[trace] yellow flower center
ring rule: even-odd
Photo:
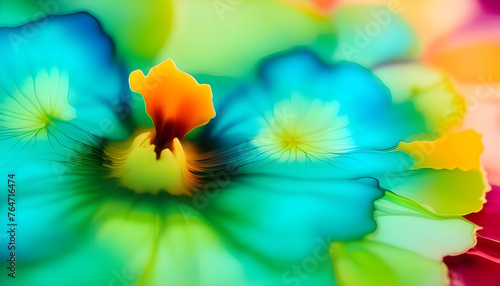
[[[59,120],[68,121],[76,117],[76,113],[73,107],[68,104],[68,87],[69,81],[67,73],[57,68],[52,68],[50,71],[44,70],[39,71],[34,78],[28,77],[23,81],[16,84],[15,88],[2,91],[6,93],[5,100],[0,103],[0,129],[9,130],[9,138],[16,138],[16,140],[25,141],[47,138],[47,124],[53,124],[53,120]]]
[[[139,69],[131,73],[129,81],[131,89],[141,94],[145,101],[146,111],[153,121],[155,130],[138,135],[135,139],[122,143],[113,143],[107,146],[106,153],[110,159],[111,176],[118,178],[122,185],[138,193],[149,193],[156,194],[163,190],[174,195],[189,195],[198,181],[194,173],[200,171],[196,163],[197,152],[182,141],[183,137],[192,130],[207,123],[215,116],[210,86],[205,84],[199,85],[194,78],[189,75],[178,70],[171,59],[151,69],[146,77]]]
[[[262,120],[262,127],[257,137],[253,140],[253,144],[259,148],[262,152],[266,153],[272,158],[282,161],[311,161],[328,159],[350,151],[354,148],[354,143],[351,137],[351,134],[347,127],[349,123],[347,117],[338,115],[339,105],[337,101],[328,102],[324,102],[318,99],[311,100],[296,94],[289,99],[276,104],[272,113]]]
[[[151,132],[146,132],[141,134],[134,138],[131,145],[127,143],[107,146],[106,153],[113,163],[110,167],[112,171],[111,176],[119,179],[121,184],[133,190],[138,193],[149,193],[156,194],[162,191],[166,191],[174,195],[189,195],[191,183],[195,180],[194,176],[190,171],[190,165],[187,160],[185,152],[178,138],[174,139],[170,148],[163,149],[158,158],[155,151],[155,146],[150,143],[152,136]]]

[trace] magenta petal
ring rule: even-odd
[[[492,186],[492,190],[486,194],[487,201],[480,212],[471,214],[466,216],[467,219],[482,227],[484,229],[478,230],[478,235],[491,240],[500,241],[500,186]]]
[[[480,255],[484,257],[495,261],[500,264],[500,242],[498,241],[491,240],[478,236],[477,239],[477,243],[475,247],[467,252],[467,253]],[[499,280],[499,284],[500,286],[500,282]]]
[[[500,4],[498,0],[479,0],[482,6],[484,11],[489,14],[500,14]]]
[[[465,217],[483,228],[477,232],[477,244],[466,253],[456,256],[446,256],[443,260],[449,268],[450,286],[487,286],[500,285],[500,186],[492,186],[492,190],[486,194],[487,201],[483,208],[480,212],[469,215]]]
[[[500,281],[500,264],[484,257],[467,253],[457,256],[448,256],[444,258],[444,261],[447,265],[449,269],[450,281],[450,286],[461,286],[465,285],[470,286],[498,286]]]

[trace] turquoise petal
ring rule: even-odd
[[[383,195],[374,180],[326,180],[318,181],[271,177],[260,175],[243,175],[231,179],[227,188],[198,195],[193,206],[203,212],[231,247],[236,258],[245,265],[244,270],[250,281],[258,282],[264,285],[280,285],[298,281],[305,285],[335,285],[330,260],[325,256],[332,241],[347,241],[361,238],[375,229],[375,223],[372,218],[373,201]]]
[[[254,85],[250,87],[243,86],[233,91],[233,95],[220,102],[215,101],[217,116],[211,123],[213,127],[212,136],[230,144],[238,144],[249,141],[255,137],[261,127],[260,120],[272,111],[276,103],[289,98],[293,94],[298,94],[310,99],[319,99],[323,101],[337,101],[339,105],[339,115],[346,115],[349,121],[349,126],[355,145],[364,149],[385,149],[393,147],[400,141],[412,134],[426,131],[422,116],[417,113],[411,103],[392,104],[390,92],[384,84],[368,70],[357,64],[348,62],[340,62],[332,66],[325,65],[315,56],[308,52],[302,51],[271,59],[261,68],[261,79]]]
[[[7,146],[12,146],[18,140],[28,144],[30,138],[34,141],[46,141],[53,135],[52,140],[65,138],[64,134],[70,134],[77,137],[90,135],[114,139],[125,139],[128,134],[123,122],[124,116],[118,116],[119,111],[127,106],[126,77],[119,65],[114,59],[114,49],[110,40],[93,17],[85,13],[49,17],[15,28],[0,28],[0,43],[2,68],[0,72],[0,136],[4,139],[15,137]],[[73,133],[66,132],[69,124],[80,130]],[[28,33],[28,27],[36,27],[35,31]],[[68,147],[78,145],[74,143]]]

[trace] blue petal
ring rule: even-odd
[[[260,119],[271,113],[276,103],[289,98],[292,94],[297,93],[311,99],[319,99],[323,101],[338,101],[340,106],[339,115],[347,115],[349,122],[349,128],[356,146],[365,149],[386,149],[394,147],[399,142],[412,134],[425,131],[422,116],[417,113],[411,103],[392,104],[390,91],[381,81],[368,70],[357,64],[349,62],[340,62],[332,66],[324,65],[315,55],[302,51],[272,59],[263,66],[260,80],[253,86],[241,87],[233,92],[231,96],[223,98],[222,102],[216,102],[217,117],[210,123],[212,128],[211,137],[218,138],[229,145],[236,145],[253,139],[260,130]]]
[[[0,133],[3,140],[18,135],[11,145],[24,135],[29,134],[24,140],[34,137],[38,142],[47,141],[47,136],[41,136],[45,131],[34,136],[36,132],[45,127],[59,129],[59,121],[70,124],[81,130],[75,134],[70,133],[66,135],[78,137],[84,132],[100,137],[115,139],[124,139],[129,134],[117,114],[117,110],[122,110],[127,101],[127,78],[114,58],[114,48],[112,42],[104,33],[97,21],[91,15],[84,13],[63,16],[52,16],[14,28],[0,28],[0,61],[2,65],[0,72]],[[34,125],[29,125],[25,123],[33,121]],[[63,138],[59,134],[57,138]]]

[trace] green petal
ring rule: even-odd
[[[105,245],[98,245],[91,240],[87,240],[82,243],[76,244],[77,248],[71,251],[67,251],[51,259],[44,260],[37,263],[27,263],[19,258],[16,267],[16,277],[13,279],[7,275],[6,271],[0,277],[0,285],[22,286],[31,285],[43,286],[66,285],[78,286],[101,285],[133,285],[124,283],[130,283],[129,276],[134,272],[124,265],[124,261],[117,260],[109,251]],[[38,244],[39,248],[44,246],[44,244]],[[57,243],[57,238],[55,238],[53,243]],[[5,266],[2,262],[2,268]]]
[[[374,216],[377,223],[377,230],[372,234],[368,236],[368,239],[417,253],[423,256],[439,261],[446,255],[463,252],[475,242],[474,235],[475,225],[472,223],[460,217],[442,217],[435,215],[414,203],[406,199],[402,198],[390,193],[386,193],[384,197],[375,202],[375,211]]]
[[[58,15],[74,13],[85,11],[98,19],[106,33],[110,35],[116,46],[118,55],[128,63],[130,68],[146,68],[156,62],[152,62],[169,37],[172,18],[172,5],[170,0],[152,0],[148,1],[134,0],[125,1],[118,3],[111,1],[89,0],[73,0],[69,1],[55,0],[38,1],[24,0],[16,1],[7,1],[0,3],[0,27],[10,27],[22,25],[30,21],[38,20],[48,15]],[[26,31],[36,31],[40,28],[36,25],[31,25]]]
[[[484,193],[489,187],[481,170],[462,171],[461,169],[448,170],[425,169],[397,173],[387,176],[380,180],[381,187],[385,189],[393,192],[400,196],[408,198],[437,214],[444,215],[463,215],[479,211],[484,203]]]
[[[66,13],[72,13],[80,11],[87,11],[99,20],[102,25],[104,30],[108,33],[116,44],[118,55],[122,57],[129,63],[129,67],[134,69],[139,68],[147,68],[153,63],[152,61],[167,41],[170,34],[170,29],[172,18],[172,5],[170,0],[155,0],[143,1],[139,0],[125,1],[118,3],[112,1],[90,0],[71,0],[60,9]]]
[[[242,285],[244,276],[240,264],[227,250],[216,233],[197,212],[191,209],[185,204],[173,197],[151,198],[153,200],[164,202],[156,205],[143,199],[136,201],[113,199],[103,204],[93,219],[98,222],[97,241],[106,245],[114,255],[128,262],[129,267],[136,270],[138,275],[134,279],[134,285],[161,285],[167,281],[173,285]],[[223,267],[224,275],[220,275]]]
[[[158,56],[158,63],[168,58],[172,58],[181,69],[191,74],[208,74],[220,76],[242,76],[252,72],[263,58],[275,53],[299,46],[315,46],[326,58],[328,53],[334,48],[336,37],[332,34],[333,28],[326,17],[304,11],[275,0],[231,1],[209,0],[187,1],[176,1],[174,10],[176,15],[174,22],[175,30],[171,35],[167,44]]]
[[[434,286],[445,285],[446,268],[442,262],[431,260],[414,253],[378,242],[366,241],[344,242],[337,242],[332,244],[330,248],[330,254],[338,283],[342,286],[414,286],[430,285]]]
[[[429,68],[417,63],[411,63],[407,64],[397,64],[385,65],[374,70],[374,74],[378,76],[391,91],[393,101],[397,103],[406,102],[412,102],[418,112],[424,115],[426,126],[426,134],[414,134],[411,139],[419,139],[417,140],[429,139],[429,135],[437,136],[444,131],[459,124],[464,114],[465,106],[465,101],[453,87],[451,83],[445,75],[435,70]]]

